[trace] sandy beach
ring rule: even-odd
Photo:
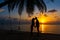
[[[30,32],[26,32],[18,31],[13,30],[15,31],[11,30],[10,31],[8,30],[0,30],[0,40],[60,40],[60,34],[54,34],[44,33],[40,33],[38,37],[36,32],[33,32],[33,35],[31,36]]]

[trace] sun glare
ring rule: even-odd
[[[37,19],[40,21],[38,22],[42,23],[46,23],[47,22],[45,17],[41,17]]]
[[[45,19],[40,19],[41,24],[42,23],[45,23],[46,22]]]

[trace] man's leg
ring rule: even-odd
[[[37,35],[39,36],[39,27],[37,27],[37,31],[38,31]]]
[[[33,26],[31,26],[31,36],[33,31]]]

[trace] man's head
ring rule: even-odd
[[[37,17],[34,18],[37,19]]]

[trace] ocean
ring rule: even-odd
[[[12,24],[10,25],[0,25],[0,29],[3,30],[14,30],[26,32],[30,32],[31,28],[31,24],[22,24],[20,25]],[[60,34],[60,25],[58,25],[54,24],[56,25],[52,24],[54,25],[48,24],[40,24],[39,29],[40,32],[43,33],[49,33],[56,34]],[[35,27],[33,27],[33,32],[37,32],[37,28]]]

